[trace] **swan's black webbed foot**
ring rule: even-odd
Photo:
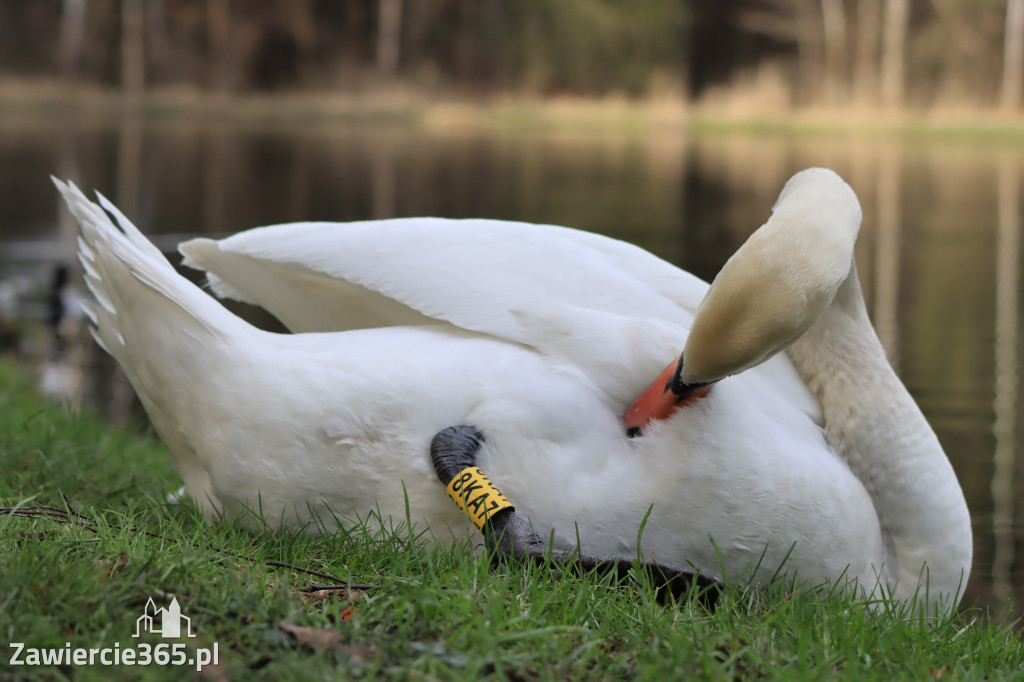
[[[624,557],[600,557],[582,554],[575,550],[548,550],[545,542],[535,533],[527,520],[517,515],[514,507],[476,465],[476,456],[485,438],[475,427],[462,425],[446,428],[435,436],[431,444],[431,456],[438,479],[447,487],[449,495],[484,534],[486,547],[493,562],[513,561],[532,561],[538,564],[551,563],[581,571],[597,570],[603,573],[613,573],[618,581],[627,578],[632,568],[645,572],[656,587],[658,596],[663,602],[671,596],[679,600],[696,587],[698,599],[709,609],[714,609],[721,587],[717,580],[696,572],[657,562],[642,562]]]

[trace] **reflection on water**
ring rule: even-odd
[[[227,233],[262,224],[300,220],[349,220],[409,215],[478,216],[572,225],[634,241],[704,278],[710,278],[742,240],[764,220],[783,182],[795,171],[811,165],[831,166],[848,180],[861,198],[865,219],[857,256],[869,307],[891,360],[937,431],[961,479],[972,511],[976,540],[975,565],[965,602],[1004,608],[1007,600],[1024,601],[1024,531],[1021,418],[1021,192],[1023,152],[963,143],[913,144],[890,139],[695,137],[667,134],[601,137],[564,133],[428,133],[397,128],[318,124],[256,128],[218,122],[199,124],[131,119],[61,128],[30,122],[0,121],[0,302],[21,297],[21,314],[41,320],[47,316],[44,294],[26,298],[27,282],[46,293],[55,265],[72,259],[75,233],[46,178],[52,171],[105,193],[166,251],[190,233]],[[42,335],[46,343],[23,345],[22,352],[45,370],[47,380],[123,416],[131,403],[130,388],[102,354],[74,340],[81,335],[70,297],[61,337]]]
[[[1014,578],[1013,569],[1016,553],[1015,530],[1015,486],[1018,452],[1016,432],[1019,410],[1019,388],[1020,316],[1019,312],[1021,220],[1020,211],[1020,168],[1012,157],[1004,155],[999,158],[998,209],[998,231],[996,265],[996,285],[994,422],[993,431],[995,438],[994,467],[991,492],[993,500],[992,531],[994,548],[992,562],[992,585],[994,596],[1003,601],[1014,597]]]

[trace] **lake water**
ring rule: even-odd
[[[766,217],[783,183],[796,170],[815,165],[832,167],[847,179],[859,195],[866,216],[856,254],[870,311],[892,362],[937,431],[966,491],[975,529],[975,563],[965,601],[1002,611],[1009,600],[1024,603],[1024,460],[1021,430],[1021,213],[1024,149],[1007,143],[911,141],[883,138],[732,136],[688,136],[674,132],[630,136],[564,131],[502,133],[419,131],[406,128],[318,122],[268,126],[131,119],[57,124],[33,120],[0,120],[0,283],[7,283],[0,299],[5,314],[39,320],[46,314],[42,298],[57,262],[72,261],[74,226],[62,215],[47,176],[53,173],[104,193],[166,250],[193,233],[224,234],[262,224],[301,220],[349,220],[414,215],[498,218],[570,225],[633,241],[707,279]],[[23,328],[21,355],[47,370],[50,385],[62,385],[120,415],[129,409],[131,394],[109,364],[86,345],[56,344],[31,326]]]

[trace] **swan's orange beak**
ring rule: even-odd
[[[667,367],[654,381],[632,404],[625,413],[624,419],[628,435],[632,437],[640,435],[642,428],[652,420],[667,418],[683,405],[705,396],[710,390],[712,384],[701,384],[690,386],[683,384],[679,379],[683,359],[681,355]]]

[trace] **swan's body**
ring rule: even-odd
[[[888,365],[868,320],[850,259],[860,216],[854,193],[830,171],[812,170],[791,179],[771,219],[724,270],[701,310],[696,331],[723,350],[687,346],[686,380],[715,380],[734,371],[748,370],[715,385],[707,397],[645,428],[642,438],[626,438],[622,413],[685,341],[708,285],[633,246],[566,228],[486,221],[396,220],[345,225],[309,223],[252,230],[218,242],[202,239],[183,244],[186,262],[209,271],[216,292],[263,305],[299,334],[277,335],[250,327],[177,274],[156,249],[108,204],[124,233],[75,189],[61,188],[84,229],[81,256],[98,303],[91,308],[99,341],[123,366],[197,502],[211,513],[257,508],[270,523],[369,518],[379,510],[383,518],[425,524],[439,542],[464,537],[469,525],[434,476],[427,449],[434,434],[453,424],[472,424],[487,436],[478,462],[544,538],[599,554],[635,555],[639,525],[650,508],[641,543],[646,558],[699,569],[731,580],[767,580],[780,569],[811,583],[855,579],[864,591],[913,598],[925,565],[930,574],[928,604],[951,605],[971,566],[971,535],[963,493],[933,433]],[[793,289],[757,285],[759,262],[791,272]],[[785,257],[804,263],[789,269]]]

